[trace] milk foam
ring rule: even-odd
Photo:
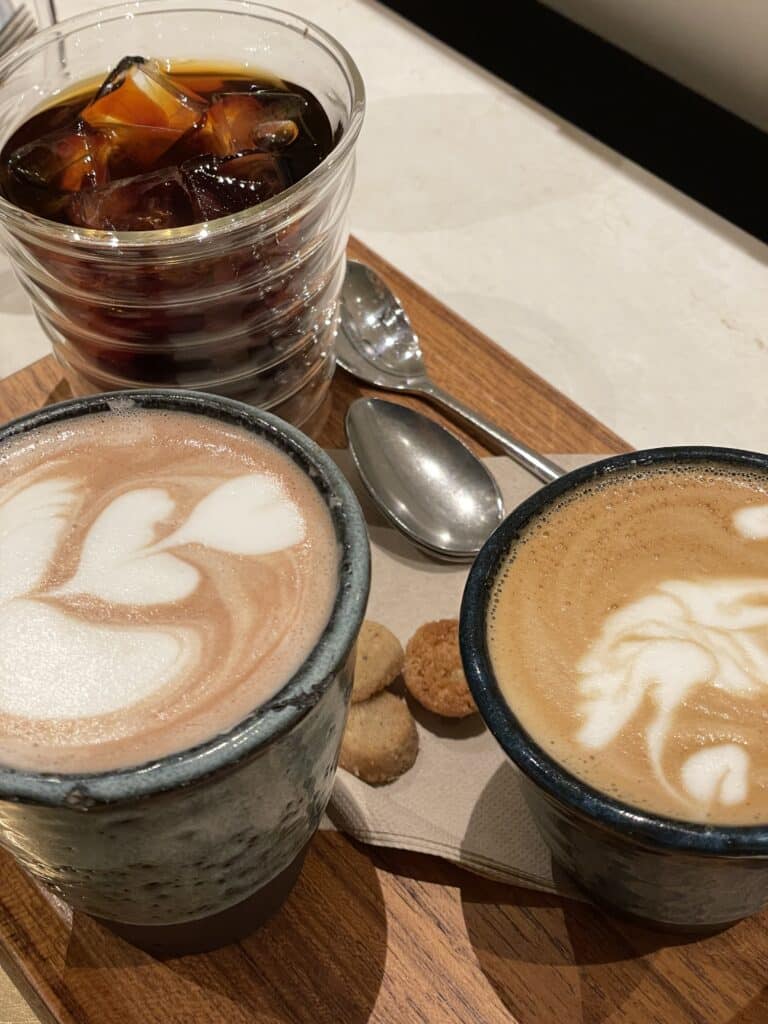
[[[768,505],[758,505],[739,509],[734,513],[733,522],[736,529],[742,536],[752,539],[768,539]]]
[[[710,747],[706,747],[689,756],[683,764],[681,773],[684,786],[689,794],[699,805],[708,806],[718,803],[728,806],[742,804],[747,800],[749,785],[749,755],[743,747],[731,743]]]
[[[768,686],[768,580],[712,580],[704,582],[664,581],[653,592],[611,613],[603,624],[600,635],[578,664],[579,690],[583,697],[579,707],[583,721],[576,738],[585,748],[600,749],[611,743],[648,699],[655,711],[645,730],[649,762],[660,784],[675,795],[677,786],[667,777],[663,765],[670,731],[676,714],[696,687],[711,686],[748,699]],[[730,805],[747,799],[748,755],[734,744],[703,749],[690,756],[682,767],[682,785],[690,799],[705,806],[721,799]],[[726,774],[722,787],[715,784],[723,770]]]
[[[0,605],[22,595],[38,585],[55,553],[62,531],[66,528],[68,517],[78,504],[76,481],[56,478],[25,487],[19,492],[11,492],[4,499],[0,491]]]
[[[185,522],[168,537],[154,544],[158,523],[174,515],[175,503],[167,492],[156,488],[128,491],[109,505],[86,534],[76,575],[56,592],[60,595],[83,593],[114,603],[145,605],[181,601],[192,594],[201,579],[194,566],[168,551],[186,544],[195,544],[236,555],[266,555],[301,543],[305,537],[305,524],[300,510],[287,496],[279,481],[263,474],[255,473],[227,480],[201,499]]]
[[[193,593],[201,578],[194,566],[171,554],[151,550],[158,523],[173,514],[175,503],[166,491],[154,488],[129,491],[114,500],[101,514],[85,535],[79,563],[74,576],[53,593],[57,596],[83,594],[116,604],[149,605],[181,601]]]
[[[489,647],[499,682],[526,729],[572,772],[623,800],[673,817],[729,823],[768,822],[768,757],[764,742],[768,697],[768,475],[708,465],[618,473],[565,498],[532,524],[516,547],[493,592]]]
[[[132,763],[198,742],[233,724],[270,693],[297,668],[328,617],[335,584],[336,548],[330,520],[317,491],[288,458],[242,431],[188,414],[134,412],[91,417],[58,439],[43,436],[38,450],[12,442],[0,451],[0,762],[50,769],[95,770]],[[139,454],[133,446],[136,433],[144,438]],[[98,451],[100,430],[108,453]]]
[[[264,555],[290,547],[304,541],[306,529],[300,509],[287,496],[279,481],[263,474],[249,474],[226,481],[201,500],[185,523],[161,545],[166,549],[171,545],[197,543],[234,554],[254,556]]]
[[[115,628],[81,620],[42,601],[17,598],[0,609],[0,713],[36,720],[76,719],[108,714],[130,706],[155,693],[190,668],[197,653],[194,634],[180,630],[162,630],[143,627]]]

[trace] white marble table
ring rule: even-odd
[[[364,0],[290,0],[288,6],[327,27],[354,53],[368,86],[368,115],[360,143],[358,180],[352,211],[353,232],[636,446],[698,441],[768,449],[768,426],[760,383],[768,373],[768,248],[531,102],[381,6]],[[39,357],[48,347],[4,259],[0,265],[0,377]],[[58,0],[62,14],[94,8],[91,0]]]
[[[365,0],[285,0],[285,5],[325,26],[353,52],[368,86],[368,114],[359,149],[359,171],[351,227],[359,237],[636,446],[703,441],[768,450],[768,425],[763,394],[768,371],[768,249],[554,116],[379,5]],[[45,354],[49,348],[5,259],[0,257],[0,379]],[[0,976],[0,1024],[34,1019],[6,980]],[[91,0],[57,0],[61,15],[94,9]]]

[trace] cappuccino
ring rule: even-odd
[[[338,582],[338,552],[333,524],[320,492],[290,457],[251,433],[211,418],[183,412],[129,408],[68,420],[19,435],[0,447],[0,765],[36,771],[91,772],[130,767],[196,746],[233,727],[286,684],[312,650],[330,617]]]
[[[596,478],[561,497],[532,520],[515,541],[493,587],[489,609],[488,646],[494,673],[507,702],[528,734],[555,760],[591,786],[623,802],[660,815],[702,823],[749,825],[768,822],[768,589],[768,474],[713,462],[635,467]]]

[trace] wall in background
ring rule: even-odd
[[[768,2],[764,0],[541,0],[546,4],[764,130],[768,130]]]
[[[514,0],[506,5],[502,24],[498,16],[499,0],[476,0],[473,17],[467,17],[465,5],[436,4],[433,0],[385,0],[386,4],[507,81],[512,86],[619,153],[764,242],[768,242],[768,205],[765,197],[768,178],[768,133],[609,41],[538,0]],[[768,38],[758,30],[768,17],[768,0],[549,0],[584,15],[593,8],[666,8],[678,11],[718,7],[729,14],[750,4],[765,12],[754,24],[764,67],[768,70]],[[683,28],[675,29],[659,13],[659,20],[668,36],[687,38]],[[736,70],[741,59],[734,48],[733,65]]]

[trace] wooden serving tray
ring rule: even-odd
[[[0,854],[0,953],[4,965],[42,1020],[65,1024],[362,1024],[498,1024],[624,1023],[763,1024],[768,1020],[768,917],[760,915],[712,938],[692,942],[629,925],[591,906],[480,879],[436,859],[404,852],[361,847],[339,834],[322,832],[313,841],[301,879],[282,912],[250,939],[213,953],[160,962],[130,946],[84,915],[71,916],[44,896],[8,855]],[[349,254],[378,268],[403,300],[422,341],[435,380],[542,451],[609,452],[627,447],[619,438],[362,245],[352,241]],[[54,362],[48,357],[0,383],[0,420],[67,396]],[[319,441],[327,447],[344,447],[343,419],[348,403],[364,391],[340,374],[333,385],[329,416]]]

